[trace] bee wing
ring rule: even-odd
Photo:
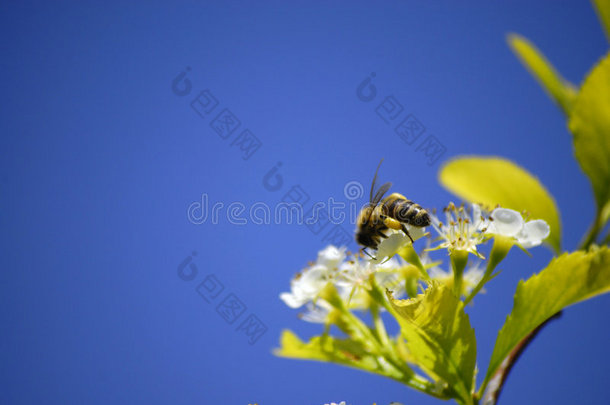
[[[371,187],[370,192],[370,196],[369,200],[372,204],[373,200],[373,196],[375,188],[377,177],[378,172],[382,162],[383,162],[384,159],[382,158],[379,163],[374,176]]]
[[[392,184],[391,182],[387,182],[382,185],[378,190],[375,195],[371,200],[371,205],[375,206],[379,203],[387,191],[391,188]]]

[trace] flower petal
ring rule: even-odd
[[[544,239],[548,237],[550,233],[550,228],[548,224],[543,220],[537,219],[539,220],[528,221],[524,226],[523,230],[519,233],[518,237],[518,241],[524,248],[528,248],[540,245]]]
[[[475,230],[479,230],[482,221],[481,220],[482,215],[481,214],[481,209],[479,205],[474,203],[471,204],[472,212],[472,225]]]
[[[399,249],[410,242],[408,238],[404,233],[400,232],[390,234],[388,238],[382,240],[378,247],[377,251],[375,255],[376,259],[371,260],[372,262],[377,263],[383,262],[386,258],[394,256]]]
[[[388,258],[392,257],[404,246],[411,243],[411,240],[402,231],[388,230],[386,232],[389,236],[381,241],[379,245],[374,259],[369,260],[373,263],[377,264],[382,263]],[[417,240],[425,235],[424,228],[414,227],[407,225],[406,226],[413,240]]]
[[[519,212],[505,208],[497,208],[492,211],[491,216],[493,220],[488,231],[488,232],[510,237],[514,237],[522,230],[524,223],[522,216]]]
[[[322,300],[319,300],[316,305],[311,302],[307,303],[307,312],[301,313],[300,318],[304,321],[312,323],[325,323],[328,316],[331,308],[329,304]]]
[[[303,272],[300,278],[294,281],[293,290],[299,290],[307,294],[314,296],[325,286],[330,277],[329,270],[325,267],[321,265],[315,265]]]
[[[303,298],[305,297],[298,297],[294,294],[286,292],[280,294],[280,298],[285,304],[291,308],[298,308],[305,304],[308,301]]]
[[[329,245],[318,253],[317,263],[328,268],[336,268],[345,258],[345,247],[339,248],[333,245]]]

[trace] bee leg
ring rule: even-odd
[[[408,236],[411,241],[411,242],[413,245],[414,241],[409,232],[408,231],[408,230],[404,224],[400,224],[402,225],[402,230],[406,235],[407,236]]]
[[[386,225],[389,228],[396,230],[401,230],[401,228],[402,224],[397,220],[393,218],[389,217],[385,217],[383,221],[385,226]]]
[[[412,244],[414,241],[407,229],[404,223],[401,222],[393,218],[387,217],[385,217],[384,222],[385,225],[389,228],[396,230],[401,230],[408,236],[411,241]]]
[[[372,259],[376,260],[374,259],[377,259],[371,255],[366,249],[367,248],[363,248],[362,251],[363,252]]]

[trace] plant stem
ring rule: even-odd
[[[381,341],[363,321],[351,312],[337,292],[334,286],[330,283],[320,292],[320,297],[324,299],[337,310],[339,311],[346,325],[358,332],[353,338],[356,338],[374,355],[383,357],[387,364],[400,373],[401,377],[381,373],[402,382],[406,385],[430,395],[439,398],[448,399],[446,393],[436,391],[434,384],[422,376],[415,373],[406,363],[402,361],[396,356],[391,353],[394,348],[394,344],[386,345],[381,343]],[[373,297],[377,303],[380,300]],[[383,369],[383,364],[379,366]]]
[[[404,377],[402,379],[394,378],[410,387],[423,392],[436,398],[447,399],[448,397],[436,391],[434,384],[415,372],[392,353],[394,346],[391,342],[388,346],[382,344],[367,326],[357,317],[345,307],[337,308],[341,310],[342,314],[360,331],[367,343],[372,344],[378,353],[382,355],[387,362],[397,370],[402,373]]]
[[[494,278],[493,271],[497,266],[506,256],[510,250],[513,244],[512,239],[503,237],[497,236],[494,239],[494,243],[484,275],[479,282],[473,289],[464,301],[464,305],[469,304],[487,282]]]
[[[594,243],[602,227],[601,220],[601,212],[599,208],[597,208],[594,220],[586,236],[580,246],[578,250],[588,250],[590,246]]]
[[[389,337],[386,330],[385,325],[380,315],[379,306],[376,304],[372,304],[370,309],[374,324],[376,333],[379,340],[381,344],[385,347],[393,347]]]
[[[472,300],[480,291],[487,282],[488,282],[487,277],[487,273],[485,273],[485,274],[481,279],[478,284],[477,284],[466,298],[464,301],[464,306],[468,305]]]
[[[468,252],[466,251],[456,249],[451,252],[450,258],[454,277],[453,286],[454,293],[456,297],[461,298],[462,294],[462,287],[463,273],[466,266],[468,262]]]
[[[429,275],[412,245],[408,245],[402,249],[399,254],[404,260],[418,268],[424,281],[428,282],[432,281]]]

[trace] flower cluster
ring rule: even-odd
[[[318,253],[317,261],[295,276],[291,282],[291,292],[280,294],[280,298],[291,308],[298,308],[309,302],[316,300],[322,288],[329,282],[333,282],[336,278],[339,272],[339,266],[342,265],[346,257],[345,248],[338,248],[331,245]]]
[[[486,277],[482,265],[483,256],[479,250],[480,246],[490,239],[501,237],[523,248],[530,248],[541,244],[550,232],[548,224],[542,220],[525,221],[520,213],[510,209],[498,207],[487,214],[476,204],[457,206],[451,203],[444,210],[444,223],[435,215],[431,215],[432,228],[438,234],[436,246],[426,248],[415,262],[403,251],[412,244],[402,231],[387,230],[387,236],[379,245],[374,257],[366,258],[361,254],[351,254],[343,247],[329,246],[318,253],[317,260],[295,276],[291,282],[291,291],[280,294],[280,298],[291,308],[307,307],[307,312],[302,315],[302,319],[312,322],[325,322],[331,305],[319,298],[321,292],[329,283],[334,285],[339,295],[350,308],[366,309],[368,300],[366,292],[370,290],[372,279],[379,287],[392,290],[396,296],[403,294],[411,282],[410,296],[417,292],[418,287],[413,288],[413,280],[436,280],[455,289],[458,296],[468,296]],[[444,249],[451,255],[472,254],[480,258],[477,263],[457,269],[452,261],[453,269],[445,270],[430,259],[429,251]],[[424,229],[411,227],[410,231],[415,240],[427,235]],[[425,272],[419,274],[416,267]]]
[[[550,234],[550,229],[547,223],[541,219],[525,222],[520,213],[510,209],[497,207],[486,217],[478,204],[471,204],[468,211],[463,205],[458,207],[451,203],[443,210],[446,218],[446,223],[441,222],[436,216],[432,215],[432,225],[442,241],[435,249],[447,249],[450,253],[455,250],[471,253],[483,258],[477,249],[478,245],[495,236],[502,236],[511,239],[518,245],[524,248],[529,248],[540,245]]]
[[[550,232],[549,226],[542,220],[526,221],[519,212],[499,207],[487,213],[479,205],[457,206],[450,204],[444,211],[444,222],[431,214],[431,224],[438,237],[433,238],[424,229],[412,227],[408,229],[414,240],[428,235],[427,242],[420,252],[416,252],[410,239],[401,231],[387,230],[376,251],[369,256],[347,252],[345,247],[328,246],[319,252],[316,261],[311,263],[292,279],[290,291],[281,293],[279,298],[291,308],[305,308],[300,319],[325,325],[323,334],[312,338],[308,343],[301,342],[290,332],[284,333],[279,355],[295,358],[305,358],[335,362],[377,373],[399,380],[412,387],[443,399],[455,394],[449,390],[447,383],[433,374],[426,377],[416,373],[410,366],[418,363],[406,347],[404,335],[390,336],[386,329],[383,311],[393,316],[402,327],[409,306],[417,306],[431,290],[441,291],[468,304],[497,273],[493,272],[514,244],[524,249],[540,245]],[[448,264],[443,265],[443,258],[435,261],[430,255],[437,250],[445,250],[449,256]],[[337,338],[330,336],[331,325],[337,327],[346,336]],[[372,326],[356,315],[355,310],[368,312]],[[486,260],[483,247],[491,239],[493,244]],[[399,312],[397,301],[406,312]],[[399,300],[406,295],[407,300]]]
[[[340,297],[352,308],[363,308],[367,306],[367,297],[364,291],[370,287],[371,275],[377,284],[385,288],[392,288],[399,296],[403,288],[398,283],[400,279],[400,270],[407,265],[398,258],[392,258],[382,263],[372,260],[365,259],[362,255],[348,253],[346,249],[330,245],[318,253],[317,260],[295,276],[291,282],[291,292],[280,293],[280,299],[292,308],[299,308],[306,305],[307,312],[301,315],[302,319],[309,322],[324,323],[331,307],[327,302],[319,298],[321,292],[326,285],[330,283],[334,285]]]

